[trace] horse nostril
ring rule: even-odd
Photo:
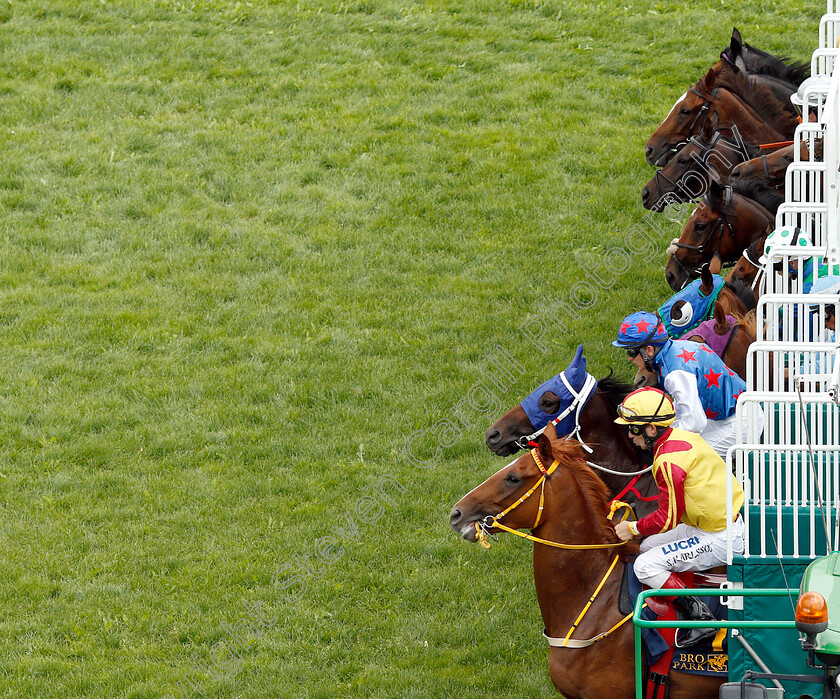
[[[497,429],[488,429],[485,436],[485,441],[487,445],[494,445],[500,441],[501,437],[501,432]]]
[[[652,146],[646,146],[645,151],[646,158],[649,162],[652,156],[653,150]]]
[[[650,198],[650,191],[646,188],[644,188],[642,192],[642,201],[643,203],[647,203]]]
[[[730,180],[735,180],[740,179],[741,175],[741,173],[738,169],[733,169],[730,174]]]
[[[450,518],[450,522],[451,526],[456,526],[461,519],[462,518],[462,514],[460,510],[456,508],[454,508],[451,513]]]

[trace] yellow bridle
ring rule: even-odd
[[[519,531],[501,524],[500,520],[528,499],[536,490],[540,487],[540,500],[535,522],[529,529],[533,530],[539,525],[544,507],[544,490],[547,479],[552,475],[559,465],[559,461],[555,459],[547,469],[543,464],[536,449],[531,449],[531,455],[542,474],[539,480],[520,498],[500,513],[494,516],[489,516],[475,523],[477,540],[483,548],[490,548],[490,543],[487,538],[489,529],[495,528],[538,543],[562,549],[580,550],[613,548],[623,545],[627,542],[600,544],[567,544],[546,540]],[[615,501],[611,506],[609,517],[611,520],[615,511],[623,507],[629,510],[630,506],[620,501]],[[628,518],[626,511],[624,519]]]
[[[552,475],[559,465],[559,460],[555,459],[547,469],[543,464],[536,449],[531,449],[531,455],[542,474],[539,480],[519,499],[500,513],[475,523],[477,540],[485,549],[491,546],[487,538],[489,529],[496,528],[544,545],[564,549],[578,550],[614,548],[626,544],[627,542],[600,544],[566,544],[538,538],[501,524],[499,520],[527,500],[536,490],[540,487],[540,502],[534,525],[529,529],[534,530],[539,524],[544,507],[544,491],[546,480]],[[596,589],[563,639],[546,637],[552,646],[580,648],[589,646],[611,634],[631,618],[633,613],[629,614],[607,631],[585,641],[575,641],[570,638],[600,592],[615,567],[618,560],[617,554]],[[622,521],[626,519],[632,510],[629,504],[621,501],[612,501],[608,518],[612,519],[617,510],[626,508]],[[485,523],[489,518],[489,524]]]

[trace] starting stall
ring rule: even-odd
[[[747,417],[747,427],[727,456],[745,491],[746,547],[742,555],[729,548],[727,579],[729,680],[740,683],[747,672],[780,676],[757,680],[765,686],[743,696],[792,697],[838,697],[840,648],[833,645],[840,635],[840,596],[832,590],[840,587],[840,553],[840,518],[840,346],[826,323],[826,308],[833,307],[835,319],[840,309],[838,293],[810,293],[818,280],[840,272],[840,2],[830,1],[819,27],[819,45],[812,57],[812,75],[798,92],[803,121],[795,133],[794,160],[786,172],[786,200],[777,213],[776,228],[794,232],[799,244],[768,245],[759,277],[763,292],[757,306],[757,339],[748,354],[747,391],[739,397],[737,411]],[[808,638],[794,627],[794,609],[801,594],[819,584],[828,603],[828,627]],[[812,675],[817,683],[792,680],[794,675]],[[741,688],[725,697],[742,696]]]

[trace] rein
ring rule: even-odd
[[[535,529],[541,520],[544,504],[544,492],[546,480],[558,469],[560,460],[556,459],[546,468],[539,456],[537,449],[532,449],[531,454],[542,475],[536,483],[520,498],[500,513],[494,516],[489,515],[475,524],[477,538],[482,547],[489,548],[490,544],[487,540],[491,528],[496,528],[547,546],[572,550],[584,550],[614,548],[626,544],[627,542],[600,544],[567,544],[550,541],[529,535],[501,524],[499,520],[527,500],[536,490],[540,487],[540,502],[535,522],[531,529]],[[597,597],[615,568],[620,557],[616,553],[606,573],[575,620],[564,638],[554,638],[544,634],[550,645],[571,648],[583,648],[591,645],[613,633],[633,616],[632,612],[607,631],[586,640],[578,640],[570,638],[579,625]],[[610,506],[609,520],[620,509],[625,508],[624,521],[632,508],[626,503],[615,501]]]
[[[611,634],[633,617],[633,612],[631,612],[623,618],[610,629],[591,638],[584,640],[570,639],[571,635],[575,631],[603,587],[615,567],[619,557],[616,555],[606,573],[593,593],[564,638],[550,637],[544,630],[543,634],[550,646],[555,647],[578,648],[584,648],[590,646]],[[643,607],[648,605],[644,602]]]

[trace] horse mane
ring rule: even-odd
[[[770,213],[774,215],[778,210],[779,206],[785,201],[785,197],[777,189],[769,187],[762,183],[756,180],[742,180],[731,183],[733,191],[756,202],[766,209]]]
[[[582,495],[589,504],[603,535],[608,542],[613,543],[618,541],[613,524],[607,517],[609,509],[608,502],[609,491],[606,485],[585,462],[582,446],[575,440],[565,439],[552,442],[552,455],[561,462],[562,466],[568,468],[575,478],[582,491]]]
[[[797,125],[797,121],[791,112],[787,111],[787,105],[783,104],[773,92],[765,86],[752,83],[739,71],[727,70],[715,75],[715,85],[729,91],[738,97],[746,104],[753,109],[758,116],[781,133],[792,135]],[[703,77],[699,82],[703,83]]]
[[[742,46],[755,55],[752,73],[775,77],[794,84],[798,87],[804,80],[810,76],[810,65],[800,61],[792,61],[789,57],[773,55],[744,42]]]
[[[756,326],[756,310],[755,307],[743,313],[735,311],[733,311],[729,314],[735,319],[735,325],[743,327],[748,332],[755,336]]]
[[[610,368],[610,373],[605,377],[597,381],[597,389],[599,393],[603,395],[612,409],[617,409],[618,406],[628,394],[634,390],[631,384],[614,376],[614,372]]]
[[[724,282],[724,287],[728,288],[748,310],[748,313],[753,312],[757,305],[757,302],[751,289],[742,279],[736,278],[731,281]]]

